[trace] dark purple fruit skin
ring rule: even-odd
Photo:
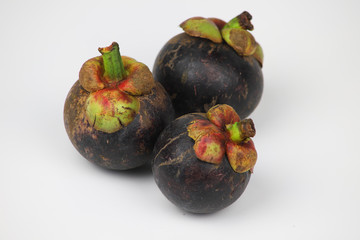
[[[183,116],[176,119],[168,125],[160,135],[154,147],[154,159],[152,163],[152,169],[155,181],[161,191],[173,204],[186,211],[194,213],[212,213],[228,206],[238,199],[245,189],[249,181],[251,175],[250,171],[243,173],[237,173],[232,169],[225,155],[220,165],[203,162],[197,158],[193,149],[194,141],[188,136],[187,127],[189,123],[196,119],[206,119],[205,115],[198,113],[192,113]]]
[[[140,108],[139,112],[133,121],[129,125],[118,131],[110,134],[94,129],[87,121],[85,115],[85,103],[89,93],[81,87],[78,80],[70,90],[66,99],[64,109],[64,122],[67,133],[72,143],[82,156],[94,163],[105,168],[117,170],[125,170],[135,168],[150,162],[152,159],[152,153],[154,144],[159,134],[174,118],[174,111],[169,97],[161,84],[157,83],[150,94],[138,97],[140,104]]]
[[[206,39],[190,36],[185,33],[181,33],[168,41],[159,53],[155,61],[153,71],[154,79],[160,82],[169,94],[172,100],[175,111],[177,117],[187,113],[198,112],[207,112],[208,109],[217,104],[227,104],[233,107],[238,114],[242,119],[248,116],[257,106],[261,98],[263,90],[263,76],[261,66],[257,60],[251,56],[246,57],[240,56],[229,46],[225,42],[218,44]]]

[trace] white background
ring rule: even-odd
[[[30,1],[2,0],[0,4],[0,104],[0,240],[27,239],[249,239],[360,239],[360,126],[360,80],[359,76],[360,34],[360,1],[316,1],[312,0],[294,1],[168,1]],[[149,170],[144,169],[122,172],[107,171],[90,163],[79,155],[68,139],[63,124],[63,105],[68,91],[78,77],[78,72],[83,62],[99,54],[96,48],[107,46],[114,40],[120,44],[122,55],[130,56],[152,67],[157,54],[166,41],[182,30],[177,26],[184,20],[193,16],[216,17],[229,20],[245,10],[253,14],[254,36],[264,49],[265,57],[263,72],[265,80],[264,94],[260,104],[251,117],[256,124],[257,135],[254,139],[259,155],[255,171],[246,190],[240,199],[228,208],[211,215],[195,215],[183,212],[170,203],[159,191]]]

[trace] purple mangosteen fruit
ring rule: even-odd
[[[257,106],[261,98],[263,90],[263,76],[262,72],[263,56],[263,50],[249,31],[253,30],[253,26],[250,21],[252,17],[248,12],[244,12],[227,23],[219,19],[196,17],[184,21],[180,26],[185,32],[177,35],[168,41],[160,51],[155,61],[153,69],[154,79],[162,84],[171,97],[175,111],[176,117],[188,113],[208,111],[211,107],[217,104],[227,104],[233,107],[242,119],[247,117]]]
[[[170,98],[160,83],[155,81],[150,71],[146,65],[128,57],[120,55],[118,43],[114,42],[108,47],[98,49],[103,56],[91,58],[83,64],[79,74],[79,80],[75,82],[67,96],[64,108],[64,120],[66,131],[72,143],[82,156],[96,164],[109,169],[124,170],[134,168],[149,163],[152,158],[152,151],[155,142],[162,129],[175,117]]]
[[[159,136],[154,148],[154,159],[152,163],[152,168],[155,181],[161,191],[170,201],[183,210],[194,213],[211,213],[227,207],[239,198],[246,188],[257,159],[257,153],[251,139],[255,134],[254,122],[250,119],[242,120],[230,105],[214,105],[207,113],[192,113],[181,116],[170,123]]]

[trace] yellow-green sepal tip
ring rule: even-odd
[[[200,17],[195,17],[187,20],[180,24],[180,26],[185,32],[186,33],[191,36],[205,38],[210,40],[216,43],[221,43],[222,41],[222,37],[220,31],[214,22],[208,19]]]

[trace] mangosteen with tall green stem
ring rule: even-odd
[[[187,113],[208,111],[211,107],[217,104],[227,104],[233,107],[240,117],[244,118],[251,114],[260,101],[263,90],[263,76],[262,72],[263,58],[263,52],[261,47],[250,32],[253,28],[251,21],[252,17],[248,12],[245,12],[234,18],[227,23],[217,18],[194,17],[183,22],[180,26],[185,32],[175,36],[166,43],[160,51],[155,61],[153,71],[154,79],[162,84],[171,97],[177,117]]]
[[[170,99],[160,82],[155,82],[151,73],[146,65],[126,56],[120,56],[119,45],[115,42],[108,47],[98,49],[102,55],[92,58],[85,62],[80,70],[79,79],[73,86],[67,96],[64,108],[64,120],[66,131],[72,143],[82,156],[96,164],[109,169],[124,170],[134,168],[150,162],[155,141],[162,130],[174,118],[174,113]]]
[[[242,120],[230,105],[216,105],[206,113],[192,113],[181,116],[170,123],[159,136],[154,148],[154,159],[152,163],[153,175],[160,190],[170,201],[183,210],[194,213],[212,213],[228,206],[237,200],[244,191],[248,183],[255,164],[257,160],[257,155],[252,138],[255,134],[254,122],[250,119]]]

